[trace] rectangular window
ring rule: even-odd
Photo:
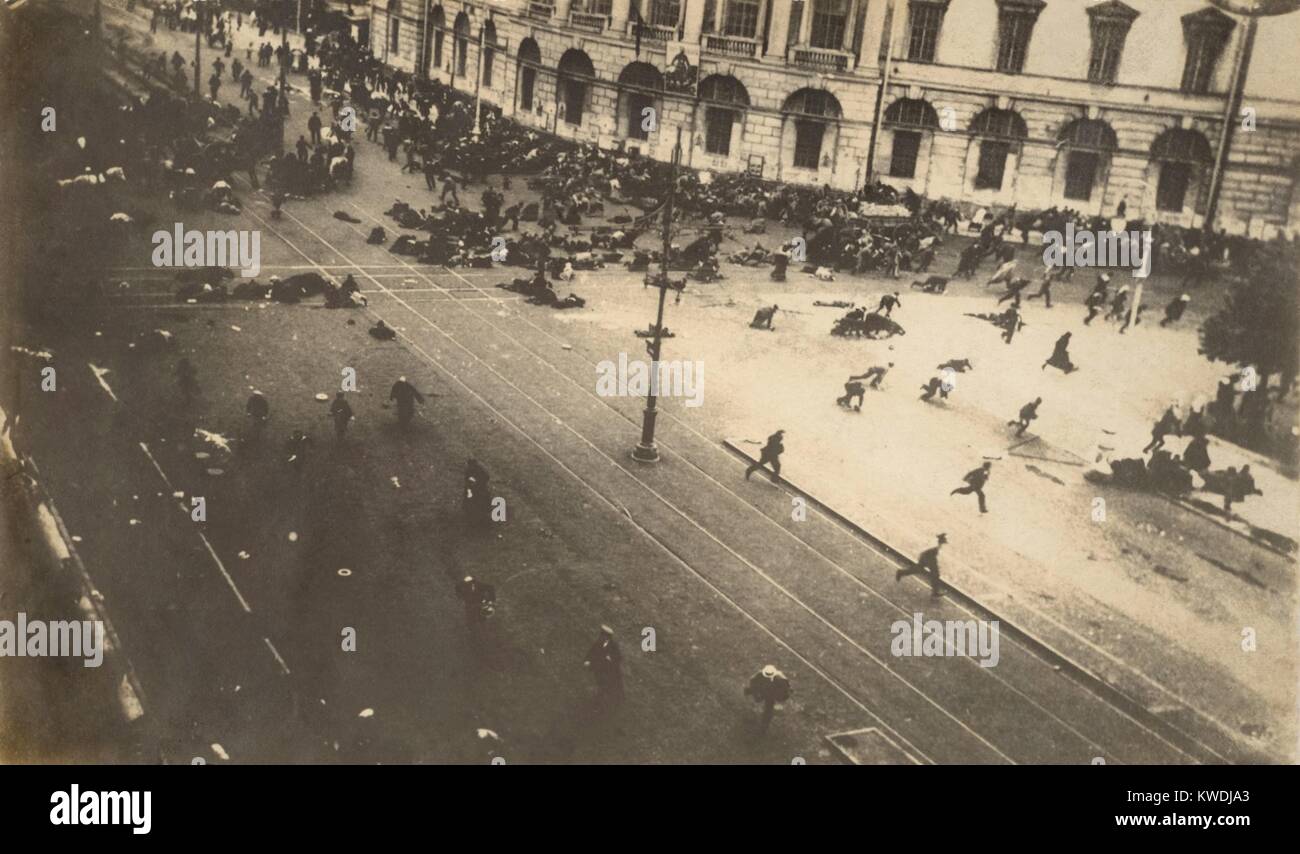
[[[1156,203],[1159,210],[1174,212],[1182,212],[1187,190],[1190,183],[1191,171],[1191,164],[1179,162],[1164,162],[1161,166],[1160,178],[1158,183]]]
[[[1023,71],[1031,34],[1036,20],[1033,15],[1011,10],[1002,10],[999,17],[999,38],[996,70],[1007,73],[1019,73]]]
[[[716,32],[717,11],[717,0],[704,0],[704,6],[702,20],[702,32],[707,33],[712,33]]]
[[[894,130],[893,135],[893,141],[889,175],[892,177],[910,179],[915,177],[916,168],[922,133],[915,131]]]
[[[1127,23],[1119,21],[1101,20],[1094,20],[1092,24],[1092,48],[1088,76],[1089,82],[1110,84],[1115,82],[1124,44],[1129,28]]]
[[[534,104],[534,91],[536,76],[536,69],[524,65],[521,69],[521,81],[520,104],[522,109],[532,111]]]
[[[1203,94],[1209,91],[1215,67],[1223,46],[1223,41],[1217,34],[1201,31],[1189,35],[1188,47],[1181,88],[1185,92],[1195,94]]]
[[[791,4],[788,31],[787,46],[799,44],[801,34],[802,22],[805,6],[804,0],[792,0]]]
[[[909,61],[931,62],[935,60],[937,42],[940,28],[946,7],[936,4],[914,0],[911,5],[911,22],[909,30],[909,46],[908,57]]]
[[[579,80],[567,79],[562,82],[565,99],[565,122],[571,125],[580,126],[583,118],[585,95],[585,84]]]
[[[818,48],[840,50],[843,46],[849,7],[848,0],[814,0],[810,37],[810,46]]]
[[[390,52],[395,54],[399,52],[400,20],[395,19],[390,19]]]
[[[657,26],[668,27],[677,27],[680,15],[680,0],[652,0],[650,23]]]
[[[612,0],[590,0],[588,6],[588,10],[590,14],[609,16],[612,10]]]
[[[733,111],[709,106],[706,113],[706,128],[705,151],[711,154],[729,156],[732,130],[736,115]]]
[[[998,190],[1002,188],[1006,162],[1010,149],[1009,143],[990,140],[984,140],[980,145],[978,168],[974,183],[975,189],[991,189]]]
[[[724,35],[752,38],[756,38],[760,4],[759,0],[728,0],[726,7],[726,14],[724,22]]]
[[[796,125],[796,134],[794,158],[794,167],[818,170],[820,163],[822,142],[825,129],[825,125],[820,122],[797,120]]]
[[[647,94],[636,92],[628,93],[627,99],[629,112],[628,117],[628,136],[633,139],[649,140],[649,133],[643,126],[645,115],[644,110],[648,108],[653,109],[654,99]]]
[[[1065,189],[1064,194],[1067,199],[1086,201],[1090,199],[1099,163],[1099,155],[1094,152],[1080,151],[1070,151],[1068,156],[1065,180]]]
[[[494,58],[494,51],[492,47],[485,46],[483,56],[482,83],[483,87],[488,88],[492,87],[492,81]]]

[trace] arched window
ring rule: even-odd
[[[557,70],[558,94],[565,123],[575,126],[581,126],[588,93],[592,81],[595,77],[594,67],[589,56],[581,50],[572,47],[562,56]]]
[[[975,189],[1001,190],[1003,184],[1007,159],[1012,149],[1028,136],[1027,127],[1023,119],[1015,111],[990,108],[981,112],[972,120],[969,130],[972,135],[983,137],[980,143],[978,166],[974,181]]]
[[[484,88],[490,88],[492,84],[493,65],[497,35],[493,21],[487,21],[484,25],[484,32],[483,39],[484,43],[482,65],[482,84]]]
[[[535,87],[538,71],[541,64],[541,57],[538,45],[532,38],[525,38],[520,44],[518,55],[519,73],[519,105],[522,110],[531,111],[534,107],[534,99]]]
[[[627,136],[632,139],[649,140],[650,130],[647,126],[646,117],[652,117],[651,126],[657,126],[656,101],[664,87],[663,77],[660,71],[654,66],[644,62],[633,62],[624,68],[619,77],[619,86],[627,106]],[[652,113],[646,114],[647,108]]]
[[[885,124],[892,128],[892,149],[889,171],[891,177],[910,179],[915,177],[922,139],[925,132],[938,129],[939,123],[936,111],[928,102],[920,99],[900,98],[886,109],[884,115]]]
[[[443,47],[445,24],[445,14],[442,6],[435,6],[431,13],[430,26],[430,34],[432,41],[432,52],[426,50],[425,63],[425,75],[429,76],[430,70],[441,71],[443,66]]]
[[[1105,121],[1082,118],[1066,123],[1058,133],[1058,147],[1066,149],[1066,164],[1064,196],[1068,199],[1086,201],[1090,199],[1097,174],[1103,162],[1118,146],[1114,130]]]
[[[463,77],[467,76],[468,36],[469,32],[469,23],[468,16],[462,11],[457,17],[454,26],[455,48],[456,76]]]
[[[712,75],[701,81],[698,92],[704,107],[705,136],[704,145],[707,153],[725,156],[730,155],[734,124],[743,123],[744,112],[751,104],[744,85],[734,77],[721,75]]]
[[[1156,204],[1158,210],[1180,212],[1185,208],[1187,190],[1191,186],[1199,168],[1213,161],[1213,154],[1207,139],[1200,133],[1191,129],[1171,128],[1158,135],[1152,146],[1150,159],[1159,165],[1159,176],[1157,185]]]
[[[796,168],[820,169],[825,132],[829,124],[837,123],[842,114],[838,100],[827,90],[809,88],[797,91],[787,98],[782,110],[784,114],[791,116],[795,124],[795,141],[793,164]]]

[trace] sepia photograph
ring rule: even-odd
[[[1300,469],[1300,0],[5,0],[0,20],[0,652],[0,766],[636,765],[1285,766],[1298,761]],[[111,804],[67,774],[45,808],[51,825],[121,823],[148,834],[148,801]],[[1179,804],[1131,790],[1100,822]],[[1228,822],[1249,825],[1248,808],[1226,783]]]

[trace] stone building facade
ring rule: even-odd
[[[1029,209],[1057,205],[1112,215],[1122,204],[1127,216],[1197,226],[1203,223],[1245,22],[1205,0],[476,0],[372,0],[371,50],[387,63],[475,93],[520,121],[560,135],[667,159],[680,138],[683,163],[694,168],[749,172],[774,180],[853,189],[872,179],[973,205]],[[1300,16],[1299,12],[1261,20],[1220,196],[1217,223],[1231,232],[1300,231]]]

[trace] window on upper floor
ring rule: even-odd
[[[1090,17],[1091,49],[1088,76],[1089,82],[1110,84],[1115,83],[1126,38],[1133,21],[1140,13],[1118,0],[1109,0],[1086,9]]]
[[[812,16],[809,43],[812,47],[839,50],[843,47],[850,6],[849,0],[813,0]]]
[[[1001,72],[1012,73],[1020,73],[1024,67],[1031,35],[1038,16],[1045,4],[1042,0],[998,0],[999,10],[998,43],[996,69]]]
[[[650,0],[649,8],[650,12],[648,23],[656,26],[669,27],[677,27],[680,17],[681,5],[680,0]]]
[[[948,4],[947,0],[910,0],[910,13],[908,59],[912,61],[933,62],[935,58],[940,29]]]
[[[1216,9],[1208,8],[1202,11],[1184,16],[1182,20],[1187,49],[1186,59],[1180,88],[1186,93],[1203,94],[1209,91],[1217,64],[1228,41],[1236,22]]]
[[[747,38],[756,38],[758,34],[758,25],[761,4],[760,0],[727,0],[723,25],[723,34]]]

